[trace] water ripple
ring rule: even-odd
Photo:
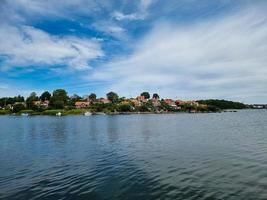
[[[247,111],[242,111],[235,113],[192,115],[187,114],[179,115],[140,115],[118,116],[93,116],[89,118],[78,116],[71,116],[59,118],[47,117],[33,117],[24,119],[17,117],[0,117],[0,124],[2,128],[0,136],[0,199],[19,200],[60,199],[64,200],[87,199],[93,200],[128,199],[154,199],[183,199],[193,200],[206,199],[237,200],[235,199],[262,200],[267,200],[267,112]]]

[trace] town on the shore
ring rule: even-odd
[[[73,114],[100,114],[98,113],[113,114],[138,113],[162,113],[185,112],[193,113],[204,112],[219,112],[226,109],[242,109],[250,107],[242,103],[224,100],[211,99],[209,100],[185,100],[165,98],[167,99],[160,98],[159,94],[155,93],[151,95],[149,92],[143,92],[138,96],[134,98],[130,98],[120,97],[116,92],[108,92],[105,97],[98,98],[96,94],[94,93],[89,94],[82,97],[75,94],[70,97],[64,89],[57,89],[51,93],[47,91],[43,92],[39,97],[34,91],[25,99],[23,96],[7,97],[0,98],[0,114],[9,114],[52,115],[56,115],[59,113],[64,115]]]

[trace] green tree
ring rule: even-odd
[[[142,92],[140,95],[145,97],[145,99],[149,99],[150,97],[150,96],[149,92]]]
[[[33,91],[27,99],[26,98],[26,103],[27,107],[33,109],[31,108],[35,107],[34,103],[32,102],[37,101],[38,101],[39,98],[38,97],[36,93],[34,92]]]
[[[47,91],[46,91],[42,93],[40,97],[41,100],[43,101],[50,100],[51,96],[51,94]]]
[[[22,110],[26,109],[25,105],[21,103],[17,104],[16,103],[13,107],[13,113],[16,113]]]
[[[203,104],[205,104],[209,106],[213,106],[218,108],[219,109],[242,109],[246,108],[246,105],[242,103],[238,102],[229,101],[225,100],[211,99],[207,99],[209,100],[199,100],[198,103]]]
[[[74,94],[71,98],[71,100],[76,101],[82,100],[82,97],[78,96],[80,95]]]
[[[160,98],[158,94],[156,93],[154,93],[153,96],[154,99],[159,99]]]
[[[119,97],[118,94],[117,94],[114,92],[110,92],[106,94],[108,100],[109,100],[113,103],[117,101]]]
[[[14,102],[24,102],[24,97],[19,95],[14,97]]]
[[[120,104],[119,106],[118,104],[118,109],[117,107],[118,111],[123,112],[129,112],[133,109],[132,108],[130,104]]]
[[[139,108],[138,106],[138,111],[142,112],[146,112],[150,111],[150,109],[148,105],[146,104],[141,105]]]
[[[97,97],[95,93],[91,93],[89,96],[89,99],[93,101],[95,101]]]
[[[69,98],[67,95],[67,92],[63,89],[58,89],[54,91],[53,90],[53,94],[50,100],[50,104],[53,108],[57,108],[59,109],[64,108],[65,104],[66,105]]]

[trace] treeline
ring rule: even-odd
[[[246,108],[246,105],[242,103],[224,100],[211,99],[207,100],[191,101],[184,101],[168,99],[161,99],[157,93],[151,95],[147,92],[142,92],[138,98],[142,97],[143,99],[132,98],[128,99],[124,97],[120,97],[116,92],[110,92],[106,94],[106,99],[102,98],[97,98],[96,94],[94,93],[89,94],[82,97],[75,94],[71,96],[63,89],[57,89],[51,93],[47,91],[44,92],[39,96],[33,91],[26,99],[22,96],[8,97],[0,98],[0,114],[27,112],[44,113],[53,112],[50,110],[62,110],[75,113],[84,112],[84,110],[78,111],[81,107],[77,107],[75,103],[80,102],[90,102],[90,105],[85,107],[91,112],[103,112],[107,113],[126,112],[198,112],[218,112],[224,109],[241,109]]]
[[[227,109],[245,109],[246,107],[246,105],[242,103],[238,102],[229,101],[225,100],[211,99],[207,100],[198,100],[197,102],[201,104],[205,104],[209,106],[213,106],[214,107],[222,110]]]
[[[9,104],[11,104],[11,105],[17,102],[24,102],[25,100],[23,96],[17,95],[19,96],[11,97],[6,97],[0,98],[0,106],[3,107]]]

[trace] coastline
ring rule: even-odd
[[[88,110],[82,110],[84,111],[76,110],[50,110],[53,112],[34,112],[34,111],[15,113],[0,113],[0,116],[8,115],[11,116],[63,116],[80,115],[85,116],[86,114],[84,113],[90,113],[90,115],[88,116],[95,115],[112,115],[110,116],[117,115],[138,115],[157,114],[196,114],[215,113],[235,112],[238,112],[238,110],[249,110],[247,109],[225,109],[227,110],[213,111],[201,111],[203,112],[197,111],[192,112],[188,111],[178,111],[174,112],[170,111],[154,112],[155,111],[147,112],[91,112]],[[57,114],[60,113],[60,115]]]

